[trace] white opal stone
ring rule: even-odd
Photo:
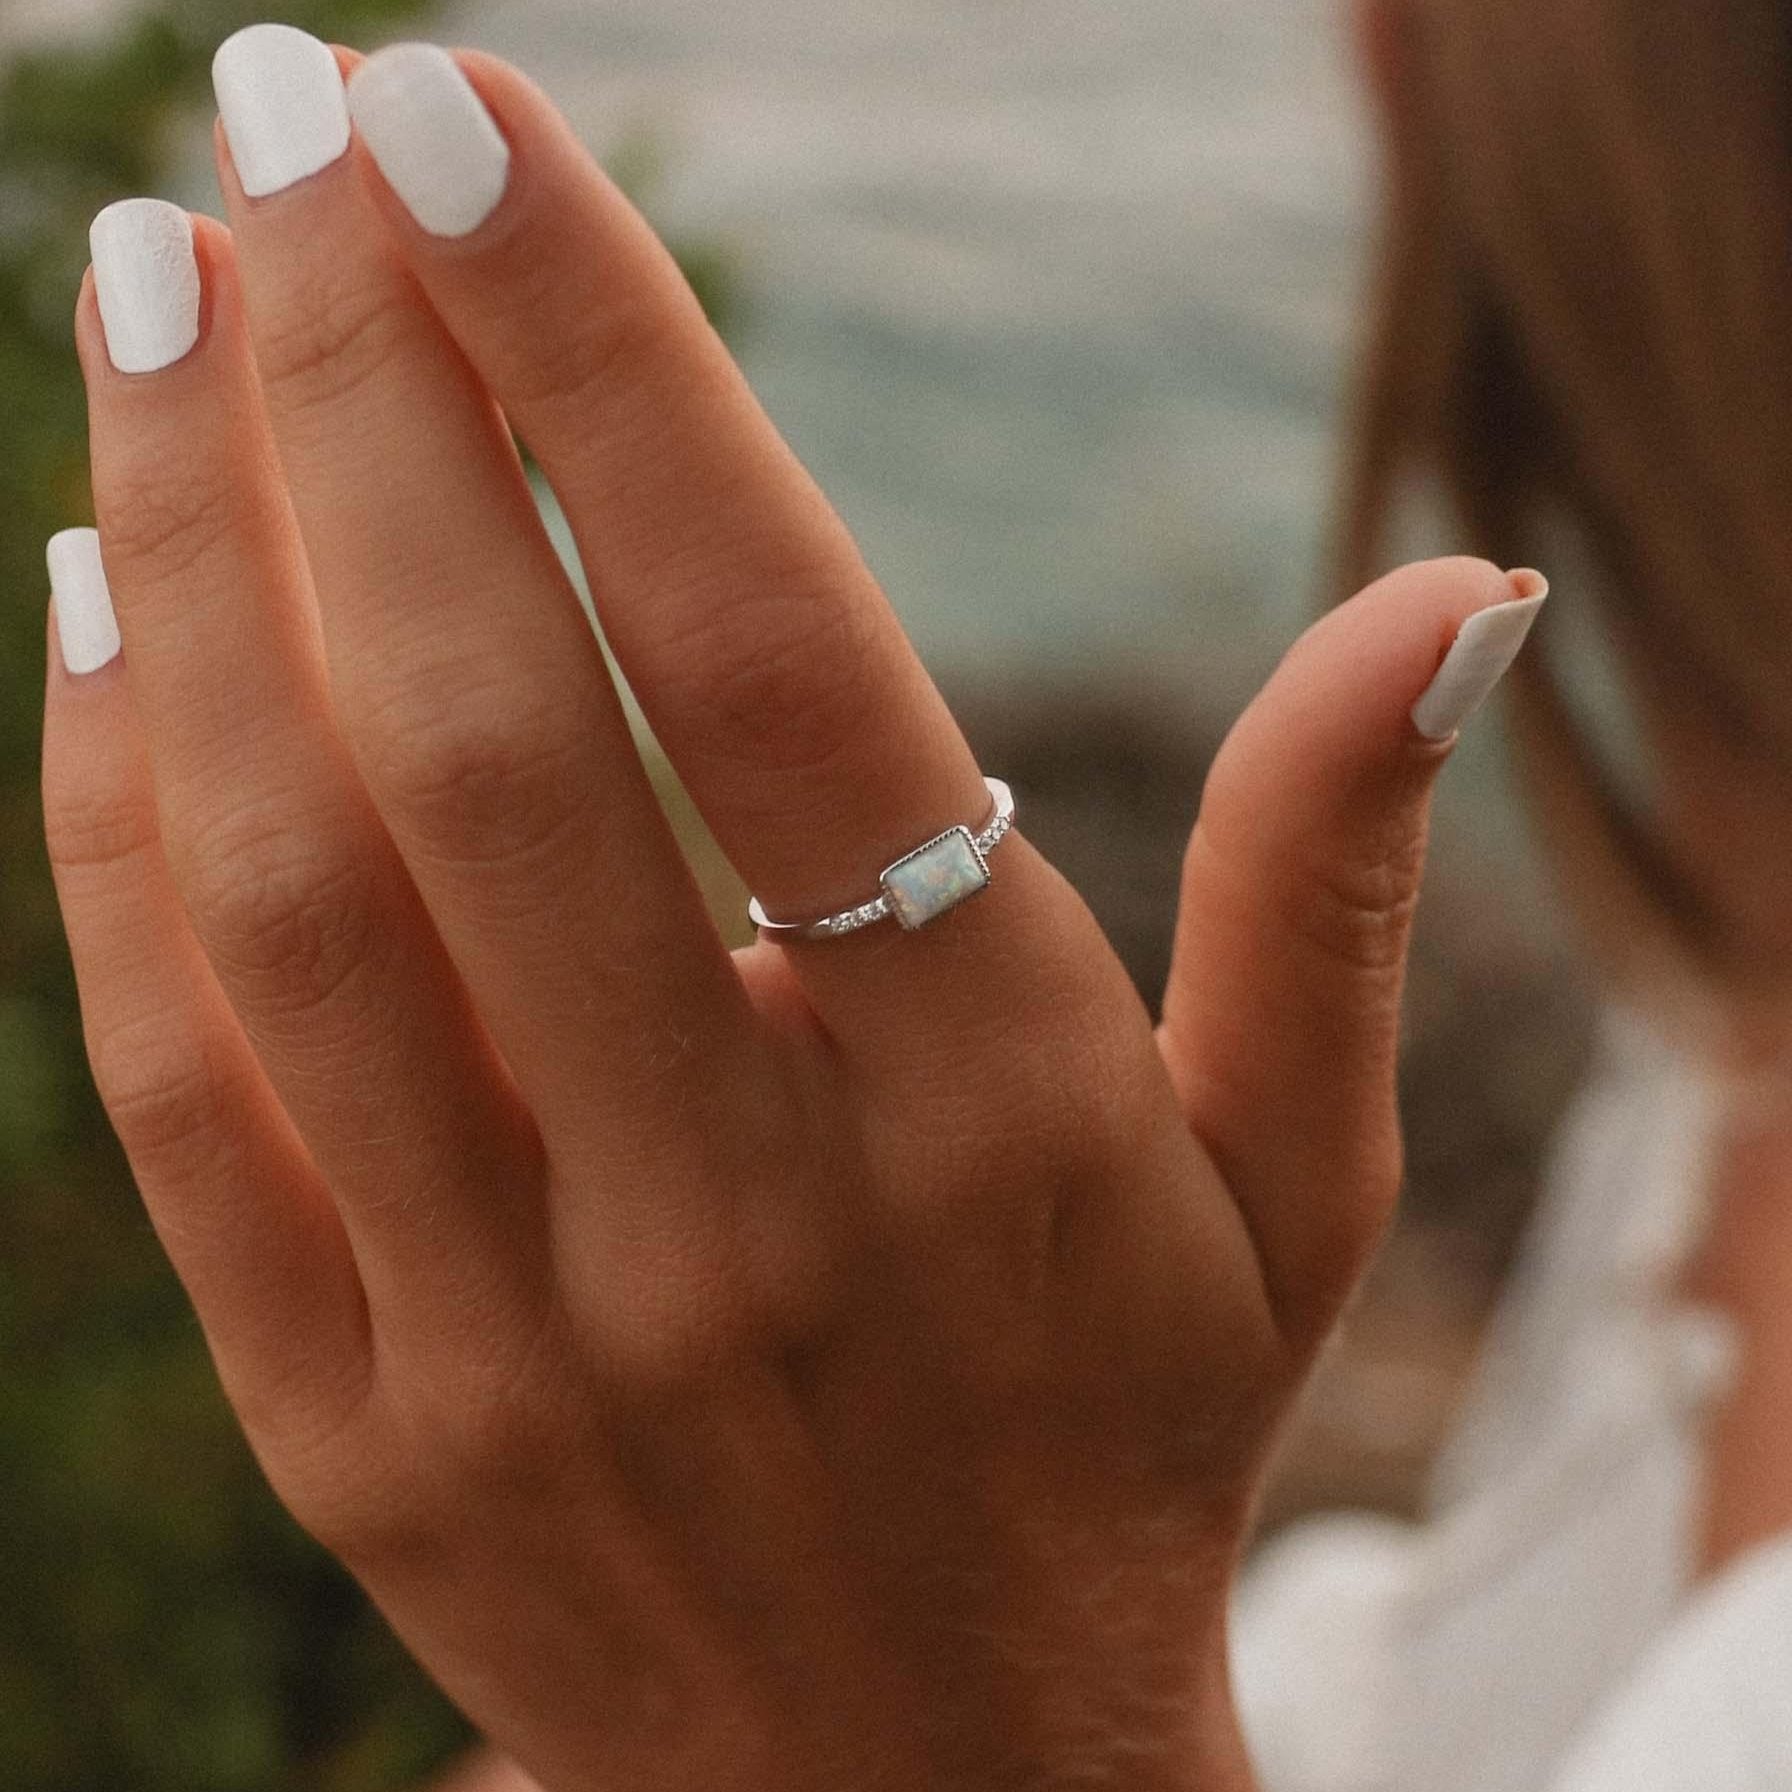
[[[918,928],[987,886],[991,877],[968,829],[960,827],[944,833],[889,867],[880,879],[896,918],[904,930]]]

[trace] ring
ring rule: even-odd
[[[893,917],[907,931],[918,929],[987,887],[991,880],[988,857],[1014,825],[1015,805],[1009,786],[999,779],[985,777],[994,807],[978,833],[961,824],[941,833],[892,863],[880,874],[881,895],[860,904],[808,922],[781,922],[770,919],[756,897],[749,901],[749,917],[762,934],[785,939],[821,939],[837,937]]]

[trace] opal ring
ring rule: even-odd
[[[771,920],[756,897],[749,902],[749,917],[764,936],[786,939],[824,939],[837,937],[893,917],[904,930],[917,930],[988,886],[991,880],[988,857],[1014,825],[1015,807],[1010,787],[996,778],[984,778],[994,806],[978,832],[964,825],[953,827],[899,858],[880,874],[881,894],[862,903],[812,921],[784,922]]]

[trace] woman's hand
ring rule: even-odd
[[[337,64],[310,40],[258,27],[220,54],[221,164],[232,229],[196,222],[197,331],[180,217],[139,208],[102,226],[79,317],[101,538],[124,654],[79,676],[53,651],[44,760],[47,821],[97,1081],[252,1445],[292,1513],[343,1559],[467,1714],[548,1789],[1234,1785],[1246,1777],[1226,1706],[1225,1594],[1271,1435],[1377,1238],[1401,1178],[1393,1073],[1402,969],[1432,786],[1456,724],[1515,652],[1534,586],[1469,560],[1399,572],[1312,628],[1239,723],[1213,770],[1188,858],[1175,975],[1156,1033],[1085,907],[1019,834],[1001,847],[988,893],[923,930],[725,951],[657,807],[598,648],[539,522],[504,418],[529,442],[569,515],[616,657],[715,836],[774,915],[811,916],[859,899],[899,852],[988,808],[979,770],[840,523],[767,421],[659,244],[530,85],[490,59],[386,51],[356,77],[357,143],[343,156]],[[1427,739],[1408,716],[1468,616],[1506,604],[1450,661]],[[76,540],[63,544],[62,625],[94,615]]]

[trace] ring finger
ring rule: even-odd
[[[498,1248],[527,1200],[537,1152],[530,1126],[334,730],[318,657],[308,578],[256,390],[226,232],[157,201],[132,201],[103,213],[94,228],[95,267],[79,302],[78,340],[89,396],[94,499],[132,694],[149,748],[163,843],[194,930],[291,1118],[337,1197],[376,1313],[394,1277],[463,1300],[523,1263],[528,1253]],[[429,1203],[431,1225],[413,1223],[417,1201]]]
[[[460,345],[546,469],[569,517],[613,648],[659,737],[723,847],[775,918],[804,919],[866,901],[886,863],[955,823],[979,827],[990,806],[978,766],[842,524],[760,408],[663,247],[529,82],[495,60],[410,44],[378,52],[351,79],[349,99],[363,138],[389,179],[383,203],[406,259]],[[1003,848],[992,893],[948,925],[896,948],[889,927],[793,949],[791,958],[824,1019],[885,1064],[914,1048],[919,1016],[960,1029],[1011,1026],[1027,993],[1041,991],[1087,955],[1076,906],[1021,839]],[[888,1024],[863,1030],[868,1008]]]

